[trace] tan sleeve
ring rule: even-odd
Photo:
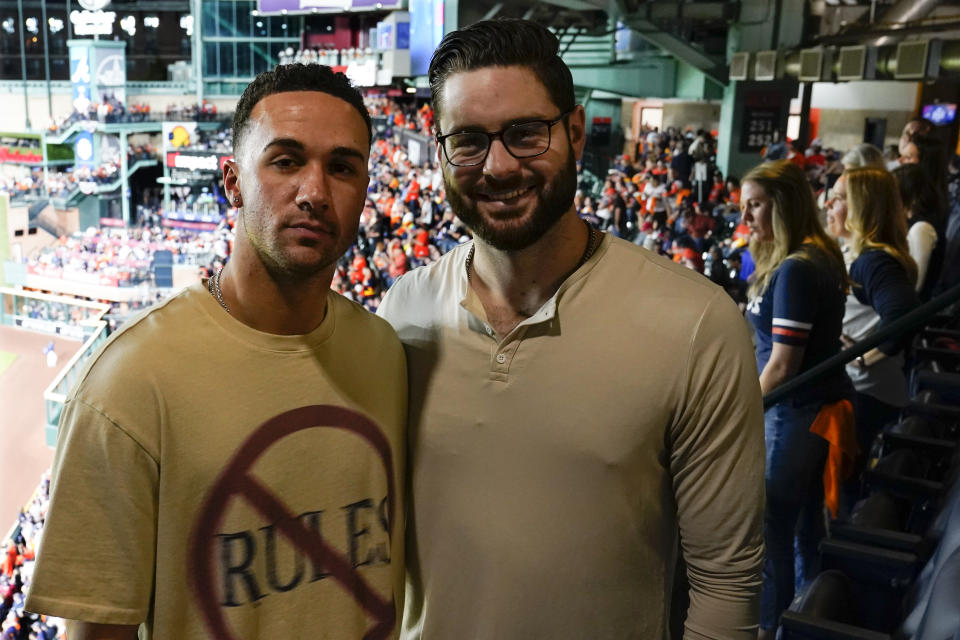
[[[753,349],[743,317],[722,289],[710,301],[694,333],[686,363],[688,385],[681,398],[677,418],[671,430],[671,465],[678,516],[681,551],[687,564],[690,587],[690,605],[685,627],[684,639],[755,639],[759,621],[759,596],[762,583],[765,448],[762,401]]]
[[[156,539],[158,464],[138,443],[102,413],[79,400],[71,399],[64,408],[52,471],[50,508],[44,525],[26,610],[69,619],[108,624],[139,624],[147,618],[153,588]]]

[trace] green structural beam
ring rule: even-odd
[[[723,86],[728,83],[728,72],[726,62],[718,57],[711,56],[688,41],[662,30],[653,23],[645,19],[625,16],[624,20],[625,24],[638,33],[642,38],[659,47],[676,58],[700,71],[713,81]]]
[[[676,96],[676,62],[668,58],[657,58],[627,66],[577,66],[571,68],[574,84],[579,87],[594,89],[622,95],[626,97],[646,97],[671,98]]]

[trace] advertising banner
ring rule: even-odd
[[[95,60],[94,77],[98,93],[97,100],[102,102],[102,98],[111,96],[120,102],[125,103],[126,70],[125,57],[125,49],[117,47],[95,47],[91,50]]]
[[[257,5],[258,11],[271,13],[284,11],[291,12],[310,12],[315,9],[319,11],[351,11],[375,10],[379,11],[402,8],[404,4],[403,0],[258,0]]]
[[[90,50],[85,46],[70,46],[70,63],[73,104],[76,110],[82,113],[86,113],[91,103],[92,77],[90,58]]]
[[[439,44],[444,34],[444,0],[410,0],[409,7],[410,16],[409,37],[411,60],[411,74],[416,75],[427,75],[430,60],[433,52]]]
[[[93,133],[88,131],[80,131],[76,136],[74,142],[74,153],[76,166],[93,168],[96,163],[94,155]]]
[[[170,178],[176,181],[184,181],[198,183],[203,183],[216,180],[223,169],[223,164],[233,156],[209,151],[184,151],[169,151],[164,154],[165,165],[170,169]]]
[[[197,122],[162,122],[162,142],[164,154],[182,148],[189,147],[196,140],[197,132]]]

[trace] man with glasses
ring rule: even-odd
[[[435,53],[429,69],[440,159],[448,201],[475,237],[434,264],[400,277],[380,307],[407,347],[411,394],[410,437],[412,471],[408,590],[403,633],[408,638],[666,638],[678,544],[688,567],[690,605],[686,621],[686,638],[748,638],[756,635],[762,556],[761,521],[764,461],[762,409],[752,348],[740,313],[725,292],[701,276],[591,227],[575,212],[576,166],[585,144],[585,108],[575,104],[571,73],[559,57],[557,37],[537,24],[521,20],[483,21],[447,35]]]

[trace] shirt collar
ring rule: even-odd
[[[589,274],[602,258],[612,241],[609,234],[603,233],[600,244],[590,259],[567,278],[550,298],[546,300],[537,312],[517,325],[517,328],[548,322],[556,318],[562,297],[564,293]],[[468,312],[468,326],[471,330],[481,333],[488,333],[487,327],[489,326],[484,308],[476,293],[469,285],[465,267],[469,250],[464,250],[462,258],[458,258],[459,267],[458,271],[459,275],[457,284],[461,307]]]

